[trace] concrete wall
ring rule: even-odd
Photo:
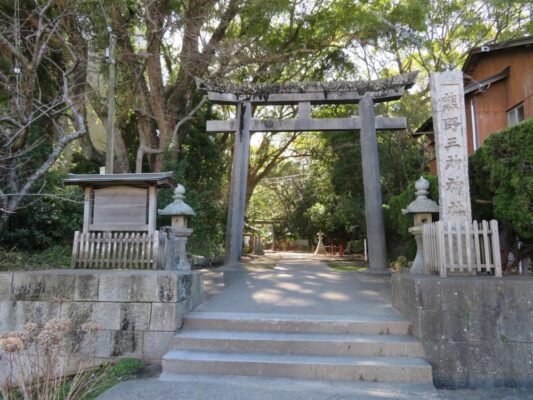
[[[426,354],[426,358],[433,367],[434,382],[437,387],[460,388],[511,386],[533,387],[533,277],[454,277],[442,278],[431,275],[416,275],[400,273],[393,276],[393,305],[412,321],[413,327],[413,334],[422,341]]]
[[[20,329],[27,322],[32,321],[42,325],[52,318],[69,318],[78,330],[83,323],[90,321],[98,323],[101,328],[95,340],[97,358],[135,357],[154,362],[161,362],[162,355],[168,350],[175,331],[181,327],[183,316],[202,301],[203,277],[199,272],[186,273],[174,271],[120,270],[49,270],[25,272],[0,272],[0,333]],[[0,374],[6,363],[5,356],[0,361]],[[83,334],[74,339],[83,341]]]

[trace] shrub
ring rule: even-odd
[[[205,117],[200,116],[191,124],[188,135],[184,139],[178,159],[174,160],[167,153],[165,169],[174,172],[174,179],[186,188],[185,200],[197,214],[189,219],[188,225],[194,230],[188,242],[188,251],[194,254],[206,256],[219,255],[223,253],[223,244],[227,210],[227,205],[223,191],[224,177],[227,169],[224,147],[215,137],[205,134]],[[172,201],[172,191],[163,189],[158,197],[158,208],[163,208]],[[170,220],[162,218],[158,221],[159,225],[168,225]]]
[[[62,268],[66,268],[70,267],[71,261],[72,248],[69,246],[53,246],[49,248],[41,251],[24,251],[14,248],[4,249],[0,248],[0,271],[23,270],[41,269]]]
[[[500,227],[502,231],[503,259],[507,259],[508,252],[512,250],[516,243],[517,236],[525,243],[520,251],[515,251],[515,263],[521,259],[533,253],[533,118],[516,125],[491,135],[470,159],[470,182],[472,195],[474,218],[481,219],[496,218],[500,223]]]
[[[144,368],[144,363],[142,360],[133,358],[125,358],[120,360],[111,368],[110,375],[116,377],[121,377],[131,375],[135,373]]]
[[[40,250],[48,248],[54,245],[64,245],[71,244],[74,231],[82,227],[83,209],[83,193],[79,187],[63,187],[62,180],[66,175],[53,171],[48,173],[42,194],[38,196],[29,196],[10,219],[8,229],[0,232],[0,245],[6,249],[15,247],[22,250]]]

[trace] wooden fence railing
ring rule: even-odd
[[[449,273],[460,272],[464,273],[491,272],[498,277],[502,277],[502,273],[498,229],[498,224],[496,220],[491,220],[490,223],[486,221],[460,222],[445,222],[441,221],[423,225],[423,253],[425,270],[437,272],[444,277]]]
[[[73,268],[138,269],[165,269],[173,258],[174,252],[174,244],[173,235],[166,231],[157,231],[153,233],[141,232],[93,232],[83,233],[76,230],[74,238],[72,261]]]

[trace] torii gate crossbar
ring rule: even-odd
[[[365,209],[369,255],[369,269],[375,273],[386,269],[386,247],[382,205],[382,199],[376,130],[402,130],[407,128],[406,118],[375,116],[374,103],[399,99],[407,89],[414,84],[417,73],[413,72],[379,80],[321,83],[257,84],[244,84],[240,85],[224,82],[206,82],[196,79],[198,88],[207,92],[208,99],[215,104],[236,105],[236,119],[223,121],[217,120],[207,121],[207,132],[234,132],[235,136],[225,248],[225,265],[230,267],[239,263],[242,249],[246,193],[249,158],[250,136],[252,132],[265,132],[360,131],[365,202]],[[359,102],[359,116],[350,118],[336,118],[316,119],[311,116],[311,105],[340,104],[355,104]],[[252,118],[252,107],[256,105],[292,105],[298,105],[297,118],[281,120],[260,120]]]

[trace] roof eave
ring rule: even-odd
[[[528,36],[503,42],[490,44],[486,44],[479,47],[472,48],[468,53],[468,55],[463,65],[462,71],[465,73],[470,75],[472,73],[479,58],[483,54],[490,54],[496,51],[506,50],[517,47],[528,46],[533,46],[533,36]]]
[[[130,173],[122,174],[69,174],[67,178],[63,180],[65,185],[76,185],[84,187],[86,186],[105,187],[121,185],[130,186],[136,186],[147,187],[155,183],[159,187],[167,187],[172,188],[176,186],[173,180],[173,172],[163,172],[161,173],[142,173],[134,174]]]

